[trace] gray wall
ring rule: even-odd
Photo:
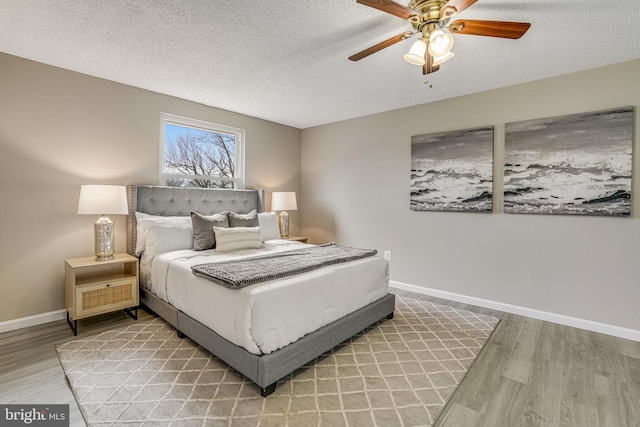
[[[267,210],[272,190],[300,192],[300,148],[301,130],[68,71],[0,53],[0,228],[0,283],[2,294],[0,301],[0,322],[64,309],[63,259],[93,255],[93,223],[97,217],[76,214],[79,192],[81,184],[159,184],[159,139],[160,113],[164,112],[246,129],[246,188],[267,188]],[[112,216],[116,226],[117,251],[126,251],[125,216]],[[291,212],[292,234],[298,234],[298,212]]]
[[[640,104],[640,60],[616,65],[341,122],[302,130],[302,232],[315,243],[336,240],[344,243],[392,251],[391,281],[614,325],[640,331],[638,304],[640,300],[640,206],[638,143],[640,139],[637,125],[635,131],[632,218],[579,217],[501,214],[504,141],[504,123],[516,121]],[[494,175],[495,212],[491,214],[416,212],[409,210],[410,140],[412,135],[484,126],[495,126]]]

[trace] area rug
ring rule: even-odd
[[[273,395],[263,398],[257,386],[189,339],[179,339],[174,328],[159,318],[89,337],[72,340],[56,348],[61,363],[88,426],[114,425],[147,426],[425,426],[431,425],[475,359],[498,322],[496,318],[406,297],[397,297],[394,319],[381,321],[280,381]]]

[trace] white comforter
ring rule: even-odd
[[[295,341],[305,335],[342,317],[386,295],[388,291],[388,263],[384,258],[377,256],[327,267],[303,274],[237,289],[230,289],[192,274],[191,265],[281,252],[309,246],[299,242],[283,240],[269,240],[263,249],[252,249],[220,254],[212,250],[202,251],[180,250],[158,255],[152,263],[148,288],[158,296],[233,343],[255,354],[267,354]]]

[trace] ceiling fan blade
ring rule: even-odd
[[[456,13],[458,13],[464,10],[472,5],[478,1],[476,0],[450,0],[440,8],[440,13],[441,17],[446,18],[451,16]]]
[[[349,57],[348,59],[352,61],[358,61],[364,58],[385,48],[397,43],[410,37],[414,34],[410,32],[404,32],[381,42],[364,50]]]
[[[435,72],[439,70],[439,65],[433,65],[433,57],[429,54],[428,49],[425,53],[425,63],[422,68],[423,68],[423,75],[426,75]]]
[[[419,13],[401,4],[395,2],[391,0],[357,0],[357,4],[358,3],[377,9],[382,11],[399,17],[404,19],[408,19],[413,16],[419,15]]]
[[[456,20],[448,28],[451,33],[458,34],[465,34],[514,39],[519,39],[530,28],[531,24],[518,22],[496,21],[470,20]]]

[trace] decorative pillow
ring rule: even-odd
[[[278,222],[276,214],[272,213],[259,213],[258,218],[262,235],[264,241],[268,240],[277,239],[281,239],[280,230],[279,232]]]
[[[257,212],[256,210],[252,210],[252,211],[246,214],[240,214],[233,212],[227,212],[230,227],[256,227],[260,225],[259,222]]]
[[[181,226],[168,226],[165,224],[160,224],[147,220],[143,221],[143,226],[146,240],[145,257],[146,262],[151,265],[156,256],[166,252],[183,249],[192,249],[193,245],[193,231],[190,222],[190,217],[185,217],[189,219],[189,223]]]
[[[136,256],[140,256],[146,247],[146,237],[144,229],[144,223],[148,221],[153,224],[170,227],[174,227],[187,228],[191,227],[191,218],[188,216],[158,216],[139,212],[135,212],[136,220],[136,243],[135,252]]]
[[[213,228],[214,226],[228,228],[229,224],[228,218],[226,212],[216,214],[209,216],[205,216],[196,212],[191,212],[191,216],[193,231],[193,235],[194,239],[193,244],[193,250],[199,251],[214,248],[216,243]]]
[[[263,245],[262,235],[260,231],[260,227],[233,227],[229,228],[217,227],[213,227],[216,241],[216,252],[226,252],[244,249],[261,248]]]

